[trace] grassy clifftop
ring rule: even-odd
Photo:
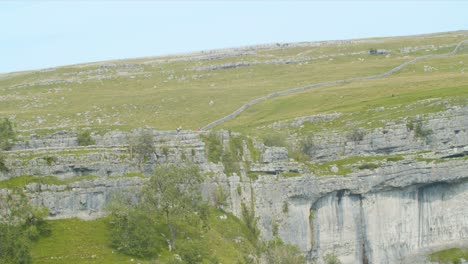
[[[154,58],[145,58],[67,66],[50,69],[0,75],[0,116],[14,118],[18,130],[37,132],[43,130],[65,130],[91,126],[94,130],[120,129],[126,130],[137,127],[150,126],[159,129],[174,129],[179,126],[185,129],[196,129],[230,113],[248,101],[274,92],[315,83],[382,73],[416,57],[428,54],[441,54],[451,51],[459,41],[468,38],[468,31],[396,38],[383,38],[315,43],[282,44]],[[468,49],[464,48],[454,57],[429,59],[410,66],[397,74],[384,79],[343,84],[276,98],[253,107],[239,117],[222,126],[236,130],[245,130],[246,126],[255,127],[276,121],[312,114],[338,111],[343,112],[360,111],[376,106],[391,106],[432,98],[458,98],[468,96],[465,79],[468,68]],[[371,49],[383,50],[383,55],[369,55]]]

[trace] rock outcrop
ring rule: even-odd
[[[240,164],[240,169],[226,174],[224,162],[211,163],[207,154],[206,132],[180,131],[149,131],[155,143],[154,151],[146,159],[138,160],[132,152],[131,139],[138,136],[142,131],[124,132],[115,131],[102,135],[93,135],[96,145],[84,147],[78,146],[76,133],[62,132],[44,136],[25,137],[5,154],[5,163],[9,171],[0,172],[0,179],[6,181],[23,175],[44,176],[51,175],[63,180],[63,184],[28,183],[23,190],[34,204],[48,207],[51,219],[73,217],[90,219],[102,216],[107,203],[116,191],[131,194],[139,190],[158,163],[191,161],[199,165],[203,173],[209,175],[202,188],[203,196],[210,200],[221,187],[229,195],[224,209],[240,217],[242,204],[252,206],[248,209],[255,211],[262,237],[271,240],[276,235],[286,242],[298,246],[310,260],[321,264],[323,255],[333,253],[344,263],[400,263],[413,256],[456,245],[468,246],[468,151],[468,106],[452,106],[446,111],[424,116],[420,129],[430,131],[422,137],[408,122],[387,124],[384,128],[369,129],[353,137],[343,132],[332,132],[314,135],[313,141],[315,145],[311,154],[312,165],[293,160],[285,147],[267,147],[260,143],[242,139],[242,158],[232,161]],[[381,158],[391,154],[400,156],[395,160],[382,162],[373,167],[357,169],[355,165],[345,176],[339,175],[339,167],[332,167],[328,176],[316,176],[310,166],[317,163],[361,156]],[[239,136],[225,131],[215,132],[223,149],[231,148],[230,140]],[[306,117],[292,121],[297,128],[303,122],[321,122],[338,116]],[[85,176],[95,176],[92,180]]]

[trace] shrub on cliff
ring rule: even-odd
[[[77,139],[79,147],[80,146],[85,146],[92,145],[96,144],[95,140],[91,137],[91,132],[87,130],[83,131],[80,131],[77,135]]]
[[[1,151],[0,152],[0,172],[5,172],[9,171],[8,167],[6,165],[5,159]]]
[[[0,122],[0,149],[4,150],[8,150],[12,147],[13,143],[16,138],[16,134],[13,128],[13,124],[9,119],[5,118]]]
[[[277,133],[267,133],[262,136],[264,145],[266,146],[273,147],[273,146],[280,147],[286,147],[286,139],[284,135]]]
[[[201,136],[204,142],[206,147],[205,147],[207,154],[208,159],[210,162],[217,163],[221,161],[221,157],[223,152],[223,148],[222,143],[218,136],[214,133],[210,133],[210,134]]]
[[[129,146],[132,158],[134,156],[140,164],[146,161],[151,158],[151,156],[156,150],[153,136],[150,131],[146,131],[144,130],[137,135],[129,139]],[[169,149],[167,148],[163,148],[163,152],[166,157],[168,155]]]
[[[327,264],[340,264],[342,263],[339,259],[335,254],[336,253],[327,253],[323,258],[324,263]]]
[[[275,240],[265,243],[264,248],[264,256],[268,263],[280,263],[295,264],[299,264],[306,263],[306,260],[303,254],[297,247],[290,245],[286,245],[280,239],[275,239]]]
[[[314,140],[312,135],[308,135],[307,137],[303,139],[300,143],[301,151],[302,153],[308,155],[308,156],[312,156],[312,154],[315,148]]]
[[[363,140],[366,133],[365,130],[357,128],[349,132],[347,136],[347,139],[351,141],[358,142]]]

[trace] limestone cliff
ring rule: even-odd
[[[0,173],[0,178],[4,181],[24,175],[42,176],[53,175],[63,180],[64,184],[49,184],[40,181],[26,185],[24,189],[32,202],[49,208],[51,218],[79,217],[88,219],[102,216],[105,205],[115,191],[134,192],[141,188],[156,163],[191,161],[198,164],[207,178],[203,188],[203,195],[209,200],[220,187],[229,194],[225,209],[241,216],[241,204],[252,205],[250,209],[255,211],[263,239],[272,239],[276,234],[284,241],[298,246],[313,261],[321,263],[322,256],[332,251],[344,263],[398,263],[417,255],[456,245],[468,245],[468,162],[468,106],[453,106],[445,111],[424,116],[424,129],[432,131],[422,138],[406,123],[389,123],[380,128],[368,129],[357,139],[351,140],[345,132],[331,131],[314,135],[315,148],[310,153],[311,162],[300,162],[292,159],[285,147],[270,147],[226,131],[219,131],[214,134],[224,150],[232,148],[234,139],[241,142],[240,158],[233,161],[238,169],[228,169],[232,164],[210,161],[209,149],[206,132],[180,131],[150,131],[155,143],[155,149],[149,158],[138,161],[129,147],[130,139],[141,131],[125,132],[116,131],[101,135],[94,134],[95,146],[78,147],[76,133],[64,132],[47,135],[22,137],[6,155],[5,163],[9,170]],[[366,160],[340,167],[328,162],[350,159],[361,157]],[[317,173],[314,169],[315,164],[329,164],[329,173]],[[318,117],[308,117],[293,122],[293,126]],[[92,179],[84,177],[92,175]]]

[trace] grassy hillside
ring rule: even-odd
[[[65,264],[108,263],[155,263],[148,259],[142,259],[135,257],[122,254],[110,247],[109,218],[103,218],[92,221],[86,221],[75,219],[54,220],[50,222],[52,229],[52,236],[43,238],[33,245],[31,252],[33,263],[61,263]],[[249,232],[246,226],[238,219],[230,214],[226,214],[217,210],[212,210],[209,220],[209,230],[201,237],[197,238],[193,238],[194,243],[209,251],[210,256],[217,259],[221,263],[232,263],[237,260],[243,261],[244,257],[251,253],[255,253],[255,246],[247,239],[249,236]],[[162,249],[157,259],[163,263],[174,254],[167,251],[167,245],[161,245]]]
[[[422,55],[447,53],[453,50],[457,43],[468,38],[468,31],[417,36],[309,43],[281,44],[153,58],[144,58],[73,65],[36,71],[0,74],[0,118],[12,118],[19,133],[26,134],[78,129],[88,127],[97,132],[117,129],[126,130],[147,126],[159,129],[197,129],[232,112],[250,100],[275,92],[322,82],[380,74]],[[272,99],[253,106],[236,118],[217,127],[259,136],[270,130],[269,125],[275,122],[293,119],[297,117],[325,113],[343,114],[322,127],[308,124],[287,133],[306,133],[331,128],[335,130],[383,126],[386,121],[410,118],[416,115],[441,111],[452,105],[468,104],[468,47],[464,47],[456,56],[428,59],[414,64],[391,76],[382,79],[347,83],[296,93]],[[50,221],[53,235],[41,239],[32,246],[33,263],[150,263],[154,260],[136,258],[119,253],[109,245],[108,218],[92,221],[72,219]],[[230,263],[241,259],[258,249],[249,239],[249,231],[243,222],[229,214],[213,210],[209,220],[211,228],[202,236],[193,239],[221,263]],[[351,171],[349,164],[400,161],[404,156],[385,157],[352,157],[321,164],[312,164],[309,169],[317,175],[330,174],[330,165],[336,165],[344,175]],[[0,188],[18,188],[32,182],[63,184],[70,182],[48,177],[21,176],[0,183]],[[159,260],[163,262],[173,256],[162,243]],[[18,160],[36,159],[37,153],[26,154],[20,153]],[[384,55],[370,55],[370,49],[383,50]],[[445,252],[433,257],[443,260]],[[446,254],[460,254],[452,251]]]
[[[468,31],[396,38],[381,38],[350,41],[315,43],[281,44],[260,48],[209,52],[187,55],[137,59],[67,66],[46,70],[0,75],[0,117],[15,118],[18,130],[39,132],[43,130],[58,130],[91,127],[96,130],[121,129],[149,126],[159,129],[173,129],[178,126],[188,129],[196,129],[232,112],[246,102],[272,92],[320,82],[381,73],[421,55],[445,53],[452,50],[459,41],[468,38]],[[242,130],[246,123],[253,126],[303,115],[334,111],[357,111],[380,105],[394,105],[434,97],[467,96],[461,87],[457,93],[450,90],[465,85],[465,75],[468,53],[466,47],[459,55],[448,58],[427,60],[414,65],[387,79],[340,85],[283,97],[255,106],[242,116],[223,127]],[[368,55],[369,49],[385,49],[391,53],[385,55]],[[435,67],[431,72],[424,71],[425,66]],[[432,94],[425,97],[422,92]]]

